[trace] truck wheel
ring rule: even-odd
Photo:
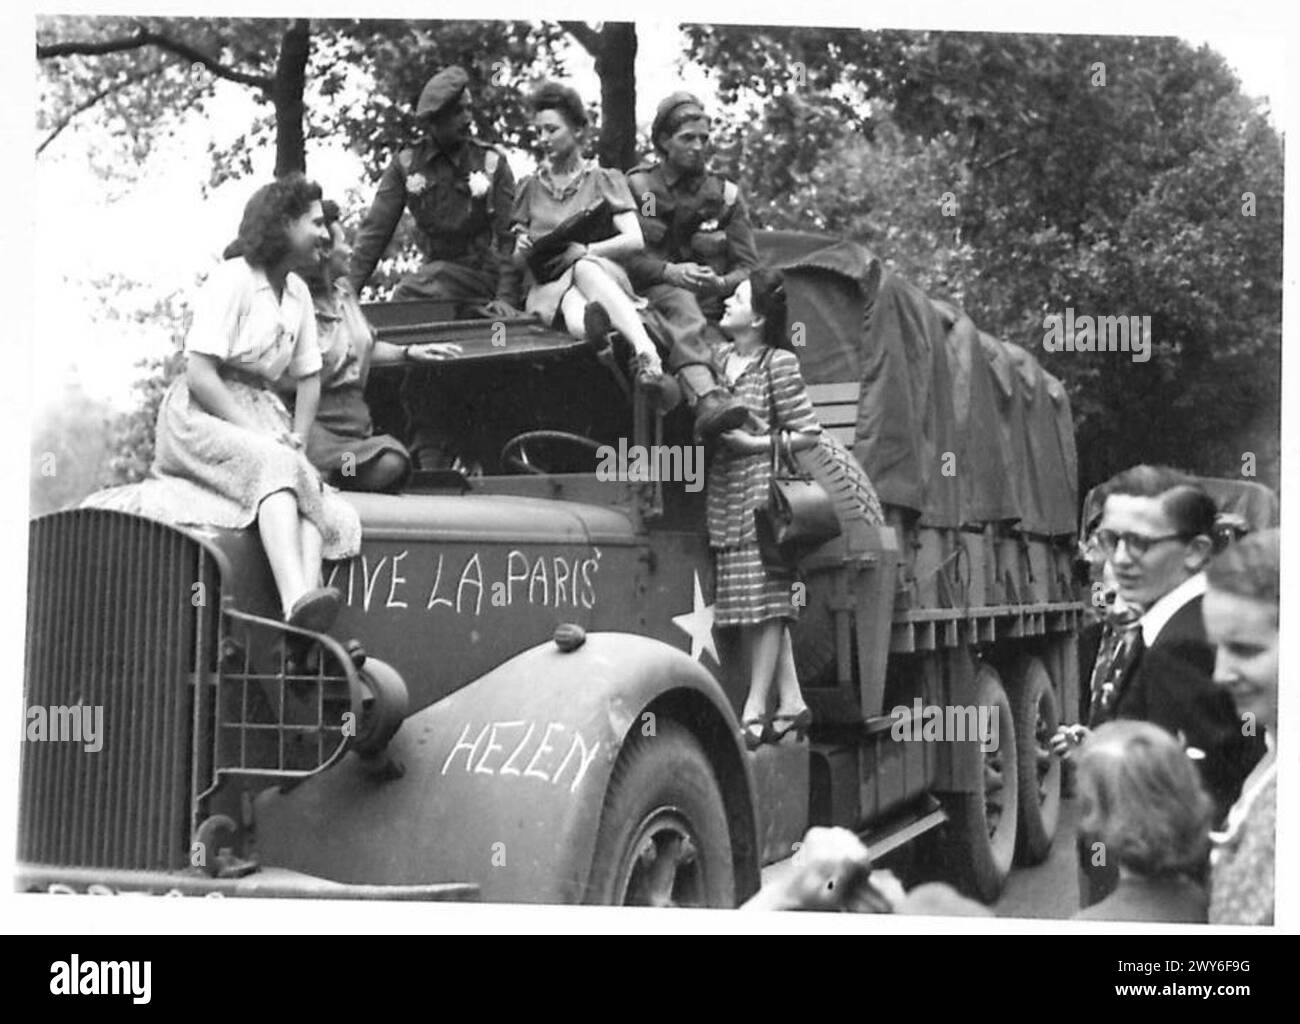
[[[996,707],[998,716],[998,746],[996,750],[982,751],[978,743],[969,745],[974,755],[980,759],[982,770],[977,772],[976,792],[943,794],[943,803],[948,815],[946,858],[950,867],[955,865],[958,882],[965,891],[988,904],[1001,894],[1014,859],[1019,807],[1016,744],[1012,707],[998,675],[990,665],[980,665],[976,678],[976,706]]]
[[[698,741],[681,725],[661,719],[656,736],[633,735],[627,742],[613,771],[602,812],[586,903],[633,906],[684,906],[732,908],[736,901],[734,868],[725,808],[714,773]]]
[[[1017,862],[1024,864],[1040,864],[1049,854],[1059,818],[1062,774],[1061,761],[1051,753],[1050,740],[1060,723],[1059,705],[1046,668],[1041,660],[1032,656],[1022,656],[1013,667],[1013,708],[1018,759],[1020,817],[1017,842]]]

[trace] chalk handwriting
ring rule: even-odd
[[[422,595],[424,611],[479,616],[492,607],[594,608],[597,599],[596,580],[601,558],[600,548],[591,548],[588,557],[529,553],[519,549],[472,551],[461,553],[433,552],[425,548],[378,555],[364,552],[350,561],[333,563],[326,584],[340,588],[349,607],[361,606],[362,611],[419,608]]]
[[[513,720],[484,723],[475,734],[473,723],[465,723],[456,742],[445,759],[440,774],[445,775],[454,770],[475,774],[529,778],[557,786],[567,783],[569,793],[575,793],[596,756],[602,741],[589,743],[579,730],[563,723]]]

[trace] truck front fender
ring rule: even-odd
[[[472,683],[406,719],[387,748],[405,770],[399,779],[373,773],[356,755],[287,793],[267,791],[256,802],[257,853],[263,862],[346,882],[409,884],[454,881],[478,883],[485,901],[573,903],[583,898],[609,776],[630,729],[655,729],[655,716],[687,708],[722,740],[736,749],[710,752],[728,762],[733,781],[744,780],[742,831],[752,830],[753,782],[739,749],[732,712],[720,685],[694,659],[659,641],[634,634],[591,633],[582,646],[566,654],[551,641],[520,653]]]

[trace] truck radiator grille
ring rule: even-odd
[[[24,705],[26,715],[21,772],[19,858],[29,863],[144,869],[175,869],[188,863],[191,754],[190,739],[195,681],[211,670],[219,599],[217,565],[198,543],[163,525],[117,512],[84,508],[43,517],[31,523]],[[64,709],[78,710],[85,725],[87,707],[98,720],[97,750],[88,750],[85,734],[79,742]],[[31,738],[42,709],[48,725],[43,742]]]

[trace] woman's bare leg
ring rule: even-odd
[[[790,717],[797,715],[807,707],[799,686],[793,651],[791,634],[787,625],[782,621],[780,648],[775,667],[776,684],[778,692],[777,714]]]
[[[588,301],[598,301],[604,306],[613,324],[632,346],[637,353],[652,353],[657,357],[657,349],[646,331],[632,302],[619,286],[608,276],[600,266],[589,261],[581,260],[574,266],[574,283]]]
[[[299,517],[299,527],[302,573],[307,589],[321,586],[323,539],[319,530],[309,519]]]
[[[587,300],[579,288],[571,287],[564,295],[561,300],[560,307],[567,330],[574,338],[585,339],[584,317]]]
[[[745,639],[749,659],[750,677],[749,693],[742,711],[742,721],[757,719],[765,716],[770,692],[780,652],[783,620],[771,619],[755,625],[744,627]]]
[[[280,597],[285,615],[310,586],[303,572],[303,555],[296,498],[292,491],[282,490],[267,496],[260,504],[257,518],[259,533]]]

